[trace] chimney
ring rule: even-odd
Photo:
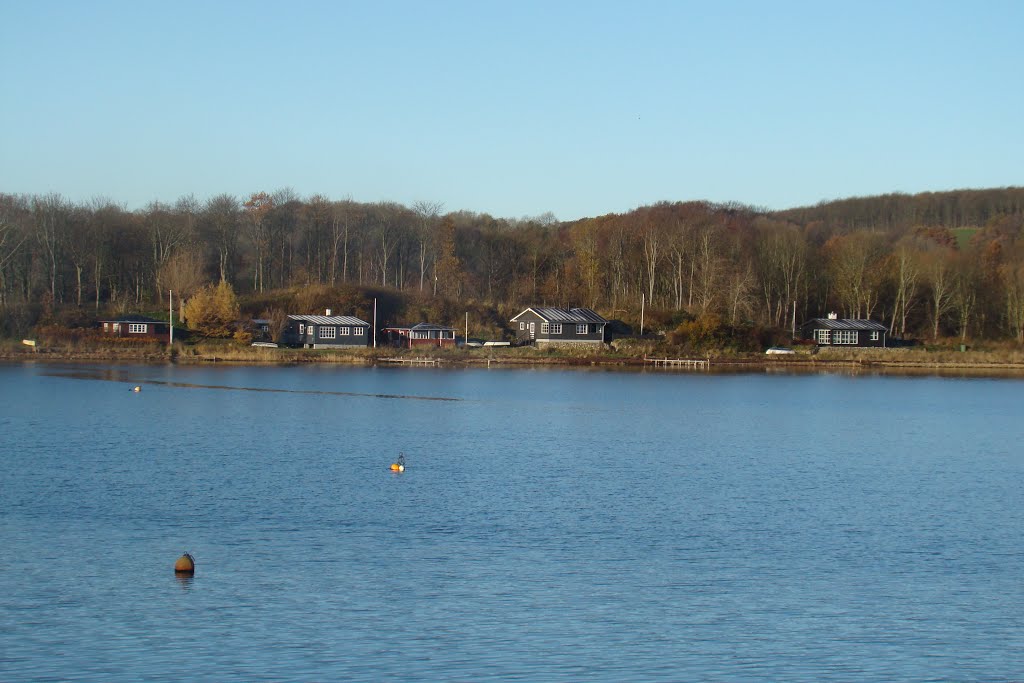
[[[834,320],[838,319],[838,317],[836,313],[831,311],[828,315],[828,319],[830,320]]]
[[[327,316],[331,316],[332,314],[332,309],[328,308],[327,307],[325,315]]]

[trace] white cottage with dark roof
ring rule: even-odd
[[[609,321],[588,308],[578,308],[566,309],[550,307],[530,307],[511,319],[514,330],[520,343],[534,343],[538,345],[551,343],[558,344],[586,344],[599,346],[606,342],[605,329]]]
[[[800,328],[802,338],[815,341],[820,346],[871,347],[888,347],[887,333],[889,329],[883,324],[867,319],[839,319],[835,313],[830,313],[827,318],[816,318],[803,323]]]
[[[370,339],[370,324],[353,316],[330,316],[331,311],[327,308],[327,315],[287,315],[287,324],[281,340],[284,345],[320,348],[366,347]]]

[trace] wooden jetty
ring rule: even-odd
[[[645,362],[653,364],[654,367],[694,369],[707,369],[711,366],[709,359],[681,359],[659,358],[650,358],[644,357]]]
[[[416,366],[440,366],[441,360],[436,358],[416,357],[388,357],[388,358],[379,358],[380,362]]]

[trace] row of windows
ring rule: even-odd
[[[843,344],[854,345],[858,343],[858,332],[855,330],[836,330],[834,335],[833,342],[835,344]]]
[[[336,328],[332,326],[322,326],[319,330],[319,339],[334,339],[338,336],[363,336],[365,328],[344,326]],[[300,323],[298,330],[300,336],[307,334],[307,327],[304,323]],[[308,333],[315,334],[313,325],[308,325]]]
[[[455,332],[452,330],[441,330],[436,332],[439,334],[431,338],[431,331],[412,331],[412,339],[428,339],[432,338],[449,339],[455,339]]]
[[[562,334],[562,324],[558,323],[541,323],[541,334],[553,334],[555,335]],[[576,333],[583,335],[587,334],[590,332],[588,324],[576,324]],[[520,322],[519,330],[525,330],[528,323]],[[596,324],[594,332],[598,331]]]
[[[815,334],[817,343],[825,345],[829,344],[842,345],[856,345],[859,340],[859,333],[855,330],[837,330],[833,331],[825,329],[815,330]],[[880,332],[876,330],[870,332],[870,341],[880,341]]]
[[[144,323],[127,323],[129,333],[144,334],[148,332],[148,324]],[[115,333],[120,333],[122,323],[114,323],[104,322],[103,325],[104,332],[109,332],[112,324],[112,328]]]

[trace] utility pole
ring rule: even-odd
[[[173,321],[173,290],[169,290],[169,347],[173,345],[173,334],[174,330]]]

